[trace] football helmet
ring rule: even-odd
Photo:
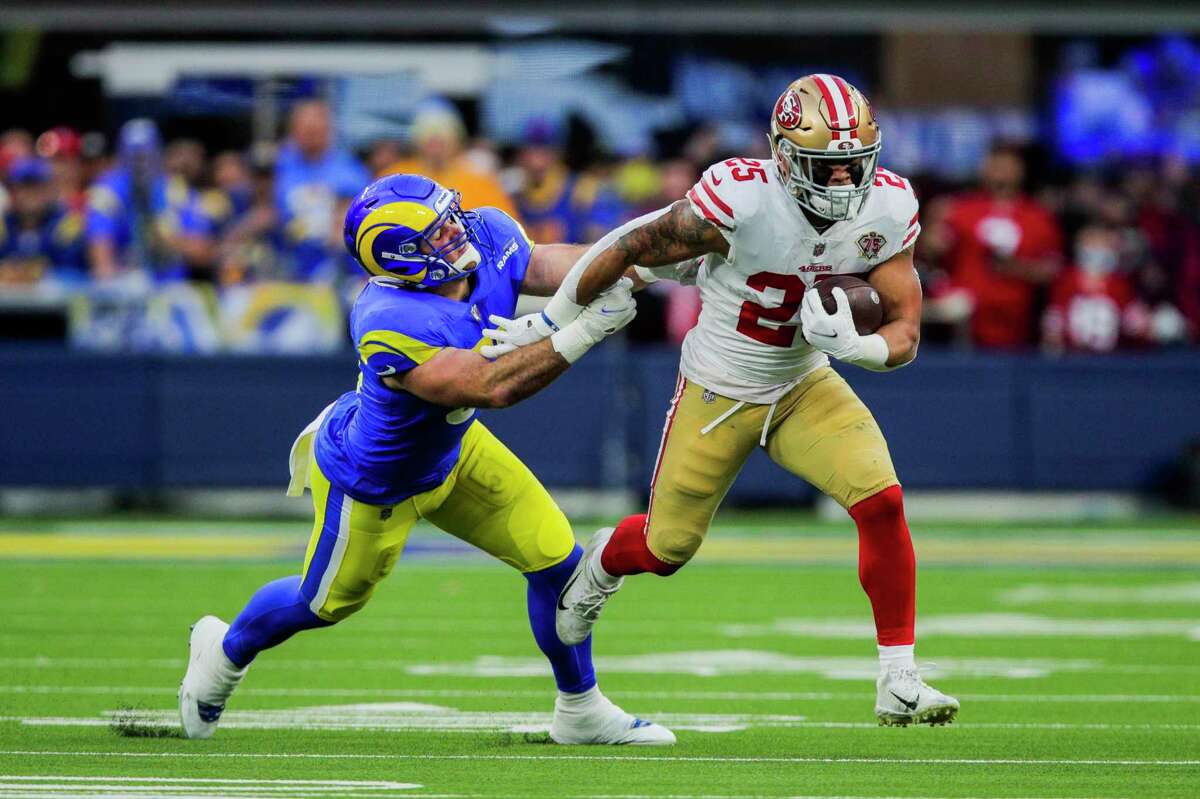
[[[420,175],[396,174],[377,179],[354,199],[347,211],[344,228],[344,242],[351,255],[370,275],[395,278],[415,288],[428,288],[465,277],[480,265],[482,257],[477,246],[481,222],[479,214],[461,209],[459,193]],[[439,231],[447,224],[454,224],[460,229],[452,237],[437,244]]]
[[[882,138],[868,101],[855,87],[836,75],[813,73],[790,84],[775,104],[769,137],[773,157],[782,182],[800,206],[823,218],[837,221],[855,219],[873,185]],[[852,183],[844,186],[829,186],[835,165],[848,166]]]

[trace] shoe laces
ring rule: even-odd
[[[586,590],[574,604],[572,611],[579,617],[587,621],[594,622],[609,598],[620,586],[616,586],[610,589],[606,589],[597,583],[590,572],[590,568],[585,567]]]

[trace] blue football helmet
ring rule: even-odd
[[[346,214],[344,230],[345,245],[357,262],[371,275],[396,278],[416,288],[428,288],[465,277],[477,268],[483,260],[476,243],[481,221],[478,214],[461,208],[459,192],[445,188],[422,175],[396,174],[377,179],[353,200]],[[452,220],[461,225],[462,231],[440,247],[433,246],[436,235],[443,225]]]

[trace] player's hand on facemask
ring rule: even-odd
[[[835,287],[830,291],[838,307],[832,315],[825,310],[817,290],[813,288],[806,291],[801,304],[801,322],[804,339],[813,347],[838,360],[853,362],[861,357],[860,337],[856,329],[849,302],[843,289]]]

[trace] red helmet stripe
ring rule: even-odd
[[[845,126],[844,121],[846,117],[845,108],[841,106],[841,93],[827,74],[815,74],[814,78],[829,111],[829,130],[833,132],[834,141],[849,137],[842,130]]]
[[[847,126],[852,130],[857,128],[858,124],[856,109],[851,97],[848,84],[840,76],[830,76],[839,90],[844,103],[847,115]]]

